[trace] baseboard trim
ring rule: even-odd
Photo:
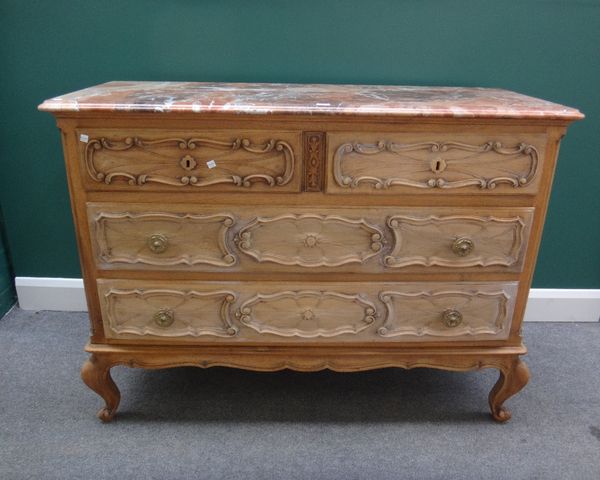
[[[525,315],[525,321],[560,322],[600,322],[600,289],[531,289]]]
[[[531,289],[525,317],[525,321],[540,322],[600,322],[600,289]],[[35,277],[16,277],[15,282],[19,305],[23,310],[87,311],[82,279],[49,278]]]
[[[87,307],[82,279],[58,278],[30,277],[15,277],[15,283],[19,307],[25,310],[81,311],[87,311]]]

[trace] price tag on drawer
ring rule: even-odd
[[[88,143],[89,139],[89,136],[86,134],[80,134],[80,138],[79,136],[80,141],[84,143]]]
[[[206,162],[208,168],[211,169],[216,167],[216,164],[215,160],[211,160]]]

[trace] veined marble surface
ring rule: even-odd
[[[536,118],[574,120],[584,118],[578,110],[539,99],[500,89],[449,87],[381,86],[347,85],[228,83],[166,82],[136,82],[114,81],[49,99],[39,106],[40,110],[55,112],[77,112],[108,111],[137,112],[188,112],[192,113],[223,112],[246,114],[275,114],[378,115],[430,117]]]

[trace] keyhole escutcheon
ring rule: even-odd
[[[188,171],[190,171],[194,169],[197,165],[197,163],[193,156],[189,155],[184,155],[180,160],[180,166],[184,169]]]
[[[431,160],[431,162],[430,167],[433,173],[440,173],[444,171],[446,169],[447,165],[444,159],[440,157],[436,157]]]

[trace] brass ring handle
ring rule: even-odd
[[[457,255],[462,257],[469,255],[473,251],[474,247],[474,242],[470,239],[466,237],[459,237],[453,242],[452,247],[452,251]]]
[[[461,313],[457,310],[453,309],[448,309],[443,312],[442,317],[443,322],[447,327],[452,328],[456,327],[462,323],[463,317]]]
[[[153,315],[153,319],[155,323],[159,326],[164,328],[168,327],[173,324],[174,320],[174,313],[172,309],[163,308],[158,311]]]
[[[148,239],[148,246],[150,250],[154,253],[159,254],[164,252],[167,250],[169,243],[168,239],[165,235],[161,234],[152,234]]]

